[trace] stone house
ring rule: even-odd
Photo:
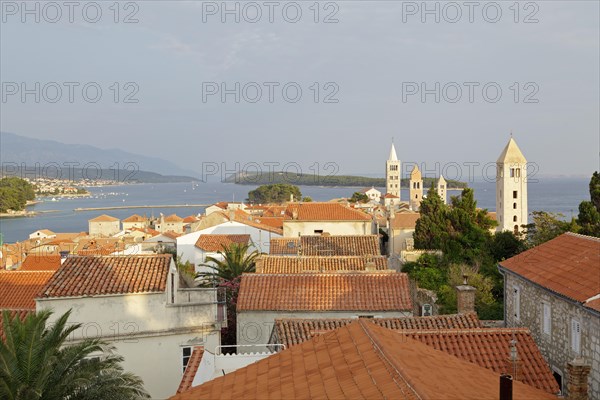
[[[566,233],[541,245],[499,263],[499,271],[504,275],[505,307],[505,322],[508,327],[526,327],[530,329],[542,353],[553,370],[554,375],[564,394],[570,395],[589,390],[590,398],[600,398],[600,239],[571,233]],[[582,387],[573,387],[580,378],[589,382]],[[585,367],[592,367],[589,376],[585,379]]]
[[[135,228],[142,229],[149,227],[150,221],[147,217],[145,217],[135,214],[131,216],[122,220],[122,230],[131,230]]]
[[[257,349],[251,351],[265,350],[276,318],[346,318],[369,317],[401,317],[412,316],[412,302],[407,274],[388,270],[373,272],[275,274],[243,274],[238,296],[237,309],[237,325],[238,345],[256,345]]]
[[[364,194],[368,197],[370,201],[372,201],[376,203],[380,203],[382,193],[378,190],[373,187],[369,187],[371,188],[365,188],[360,191],[360,193]]]
[[[89,236],[96,237],[109,237],[114,235],[120,232],[120,219],[104,214],[92,219],[88,220],[89,230]]]
[[[307,203],[293,203],[289,204],[284,214],[283,227],[283,236],[290,237],[295,237],[299,235],[313,235],[327,233],[331,235],[368,235],[376,233],[373,217],[366,213],[338,203],[316,202],[311,202]]]

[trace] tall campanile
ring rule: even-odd
[[[398,159],[393,141],[392,143],[389,156],[386,162],[386,189],[387,193],[397,196],[400,201],[401,182],[400,177],[401,173],[400,162]]]
[[[496,162],[497,166],[496,187],[496,206],[498,227],[498,231],[511,231],[518,233],[521,229],[521,225],[526,225],[528,221],[527,173],[527,162],[512,136]]]

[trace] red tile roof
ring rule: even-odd
[[[30,314],[34,313],[34,311],[32,310],[10,310],[9,313],[10,319],[11,321],[14,317],[18,318],[22,321]],[[4,321],[3,314],[3,310],[0,310],[0,342],[3,342],[6,338],[4,330],[3,321]]]
[[[112,222],[119,221],[119,219],[105,214],[99,216],[89,220],[89,222]]]
[[[221,251],[233,244],[248,244],[250,240],[250,234],[201,234],[195,244],[195,246],[206,252],[216,252]]]
[[[299,253],[304,256],[374,256],[381,255],[379,240],[378,235],[350,235],[328,236],[317,235],[313,236],[302,236],[299,238],[272,238],[270,244],[270,253],[273,255],[296,255]]]
[[[524,328],[505,328],[489,329],[409,331],[405,331],[401,334],[416,340],[464,360],[492,370],[499,374],[508,373],[513,374],[513,364],[509,361],[511,340],[515,339],[519,360],[515,379],[547,392],[556,394],[560,390],[551,370],[543,357],[528,329]]]
[[[412,310],[412,305],[407,274],[401,273],[380,271],[375,273],[317,274],[246,274],[242,276],[237,305],[237,311],[253,310],[308,311],[395,311]]]
[[[90,296],[97,295],[139,293],[153,293],[164,292],[172,256],[168,254],[158,255],[137,255],[96,257],[88,256],[76,256],[68,257],[61,267],[43,289],[40,293],[40,298]]]
[[[191,355],[189,359],[181,381],[177,391],[177,393],[181,393],[191,388],[198,369],[204,353],[204,346],[195,346]]]
[[[415,229],[417,220],[420,218],[420,213],[410,212],[400,212],[395,214],[394,218],[391,223],[392,229]]]
[[[183,222],[183,218],[180,217],[175,214],[172,214],[164,218],[164,222]]]
[[[0,309],[24,309],[35,310],[35,299],[40,291],[52,277],[55,271],[0,271]]]
[[[312,202],[308,203],[293,203],[288,205],[284,217],[286,221],[292,220],[305,221],[371,221],[373,217],[363,212],[338,203],[324,202]]]
[[[186,223],[193,223],[199,221],[199,220],[200,219],[193,215],[189,216],[188,216],[184,218],[183,217],[183,222]]]
[[[140,216],[141,215],[135,214],[121,221],[126,223],[131,222],[147,222],[148,220],[148,218]]]
[[[565,233],[545,243],[499,263],[501,267],[558,294],[582,303],[595,296],[600,294],[600,239],[571,233]]]
[[[288,347],[298,344],[310,339],[315,336],[347,325],[355,321],[355,319],[343,318],[317,319],[283,318],[281,319],[276,319],[273,331],[274,336],[271,342],[285,345]],[[374,318],[369,320],[378,325],[389,329],[398,330],[408,329],[413,330],[452,329],[482,328],[482,324],[478,318],[476,313],[467,313],[463,314],[441,315],[422,317],[382,318]]]
[[[309,256],[296,257],[263,255],[256,260],[256,272],[270,274],[281,273],[285,274],[302,273],[308,273],[352,271],[366,271],[369,263],[373,263],[373,270],[388,270],[387,260],[385,256],[366,257],[364,256],[335,256],[331,257]]]
[[[20,268],[21,271],[56,271],[60,267],[61,263],[61,256],[58,254],[44,254],[30,253],[26,258],[22,264]]]
[[[498,397],[499,378],[498,374],[474,364],[464,361],[393,331],[364,320],[358,321],[300,344],[172,397],[177,400],[198,399],[304,399],[312,398],[383,399],[404,399],[468,400],[493,399]],[[517,381],[513,385],[514,399],[552,399],[557,397]]]
[[[241,223],[259,229],[267,231],[281,235],[283,234],[283,218],[270,218],[256,217],[242,210],[237,209],[233,210],[221,212],[224,217],[228,220]],[[281,222],[281,225],[278,223]]]
[[[178,233],[173,231],[166,231],[161,234],[171,239],[175,239],[183,235],[182,233]]]

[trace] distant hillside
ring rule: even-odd
[[[196,172],[183,169],[171,162],[163,159],[130,153],[119,149],[101,149],[90,145],[72,144],[67,144],[52,140],[44,140],[26,137],[6,132],[0,132],[0,158],[3,164],[10,163],[24,164],[33,167],[37,162],[41,165],[52,163],[67,167],[64,163],[79,163],[78,167],[83,167],[88,163],[98,163],[103,169],[120,168],[127,169],[126,163],[135,163],[141,171],[154,171],[161,174],[184,176],[188,175],[197,176]]]
[[[81,181],[85,179],[90,179],[93,181],[105,180],[123,183],[167,183],[200,181],[196,178],[187,176],[171,175],[162,175],[154,172],[117,169],[100,169],[90,168],[86,170],[79,168],[70,169],[66,168],[59,169],[50,167],[46,170],[36,171],[34,167],[26,167],[26,170],[16,169],[11,165],[3,164],[0,172],[0,176],[4,176],[8,177],[13,176],[25,178],[26,177],[32,178],[37,177],[53,178],[77,181]]]
[[[304,186],[326,186],[331,187],[335,186],[342,187],[385,187],[385,179],[359,176],[344,175],[326,176],[318,176],[311,174],[299,174],[293,173],[275,172],[271,174],[265,173],[247,172],[249,173],[239,173],[235,175],[231,175],[222,182],[246,185],[285,184],[290,184]],[[467,183],[453,180],[447,180],[447,184],[449,188],[466,188]],[[430,178],[423,178],[423,186],[426,191],[431,185],[431,183],[436,183],[438,179]],[[409,187],[409,179],[406,178],[401,180],[401,185],[404,189]]]

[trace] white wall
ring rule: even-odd
[[[375,233],[375,228],[372,221],[309,221],[285,220],[283,227],[285,237],[296,237],[299,235],[316,235],[315,230],[321,230],[332,235],[369,235]]]
[[[304,311],[294,312],[272,311],[242,311],[237,313],[237,345],[261,345],[268,344],[274,324],[275,318],[299,318],[312,319],[335,318],[351,318],[361,316],[373,316],[385,318],[407,317],[412,315],[412,310],[407,311],[332,311],[326,312]],[[258,346],[246,350],[240,347],[240,352],[249,351],[268,351],[267,346]]]
[[[210,290],[179,290],[176,296],[176,304],[166,304],[170,299],[168,293],[119,295],[70,298],[36,299],[37,310],[53,309],[54,313],[48,323],[53,322],[68,310],[73,309],[68,323],[79,323],[83,325],[73,333],[69,340],[79,340],[92,337],[101,337],[115,345],[117,353],[125,357],[124,368],[142,378],[146,388],[154,398],[161,399],[174,395],[182,376],[182,346],[190,346],[204,343],[207,335],[219,327],[215,326],[216,316],[216,294]]]

